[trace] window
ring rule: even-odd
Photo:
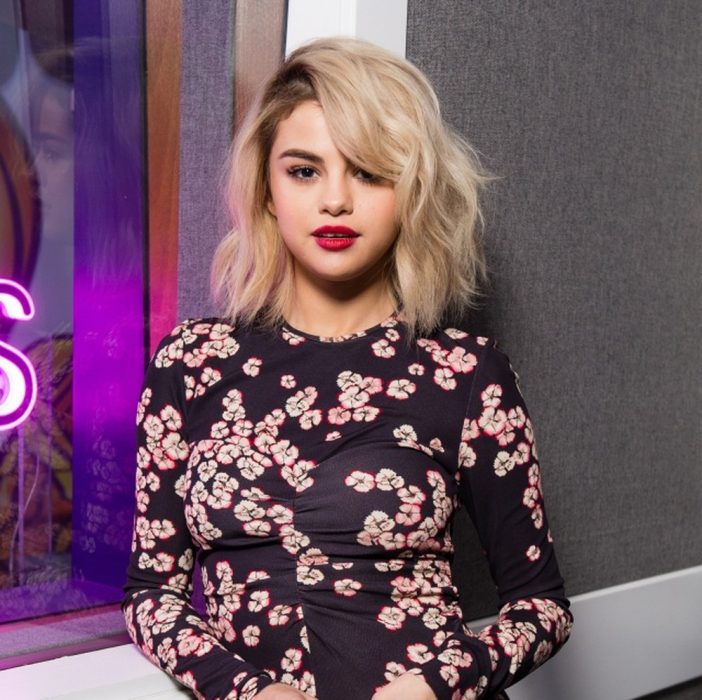
[[[8,3],[10,17],[0,16],[0,278],[22,285],[33,301],[36,313],[29,321],[5,311],[0,322],[0,445],[0,667],[35,656],[56,642],[82,649],[88,637],[118,638],[124,632],[118,608],[131,537],[135,445],[134,414],[147,354],[144,269],[145,251],[143,79],[143,20],[141,3],[134,0],[32,1]],[[19,382],[12,368],[21,363],[17,351],[27,358],[36,376],[36,405],[17,426],[2,417]],[[83,613],[70,616],[72,633],[60,623],[68,612],[93,608],[102,618],[98,626]],[[34,631],[37,618],[43,618],[40,635]]]

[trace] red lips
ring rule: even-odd
[[[355,238],[361,235],[349,227],[336,225],[326,225],[317,228],[313,231],[312,235],[317,237],[322,236],[328,237]]]
[[[315,238],[316,243],[322,248],[329,251],[340,251],[351,247],[360,234],[348,227],[335,225],[319,226],[312,234]]]

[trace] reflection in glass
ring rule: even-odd
[[[119,601],[131,531],[134,464],[134,413],[144,366],[142,111],[142,47],[141,4],[135,0],[50,0],[40,3],[0,0],[0,277],[20,282],[33,297],[37,312],[30,322],[0,319],[0,340],[26,354],[36,371],[39,398],[29,418],[20,426],[0,433],[0,624]],[[9,629],[0,627],[0,660],[6,655],[3,643]]]

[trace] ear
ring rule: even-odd
[[[277,218],[276,210],[271,196],[269,192],[266,203],[266,207],[270,214],[275,218]]]

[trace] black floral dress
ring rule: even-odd
[[[375,690],[406,671],[421,674],[439,699],[491,697],[549,658],[566,641],[572,623],[545,516],[531,423],[507,358],[489,340],[449,328],[409,343],[404,325],[393,316],[361,334],[323,339],[284,327],[278,332],[256,328],[237,328],[215,319],[186,321],[162,342],[149,367],[138,410],[139,438],[135,532],[124,605],[129,632],[142,652],[202,698],[251,699],[269,683],[283,682],[324,700],[369,700]],[[486,552],[502,605],[496,623],[476,634],[464,625],[451,575],[453,513],[462,504],[467,508]],[[191,575],[195,560],[201,566],[207,614],[204,619],[190,605]]]

